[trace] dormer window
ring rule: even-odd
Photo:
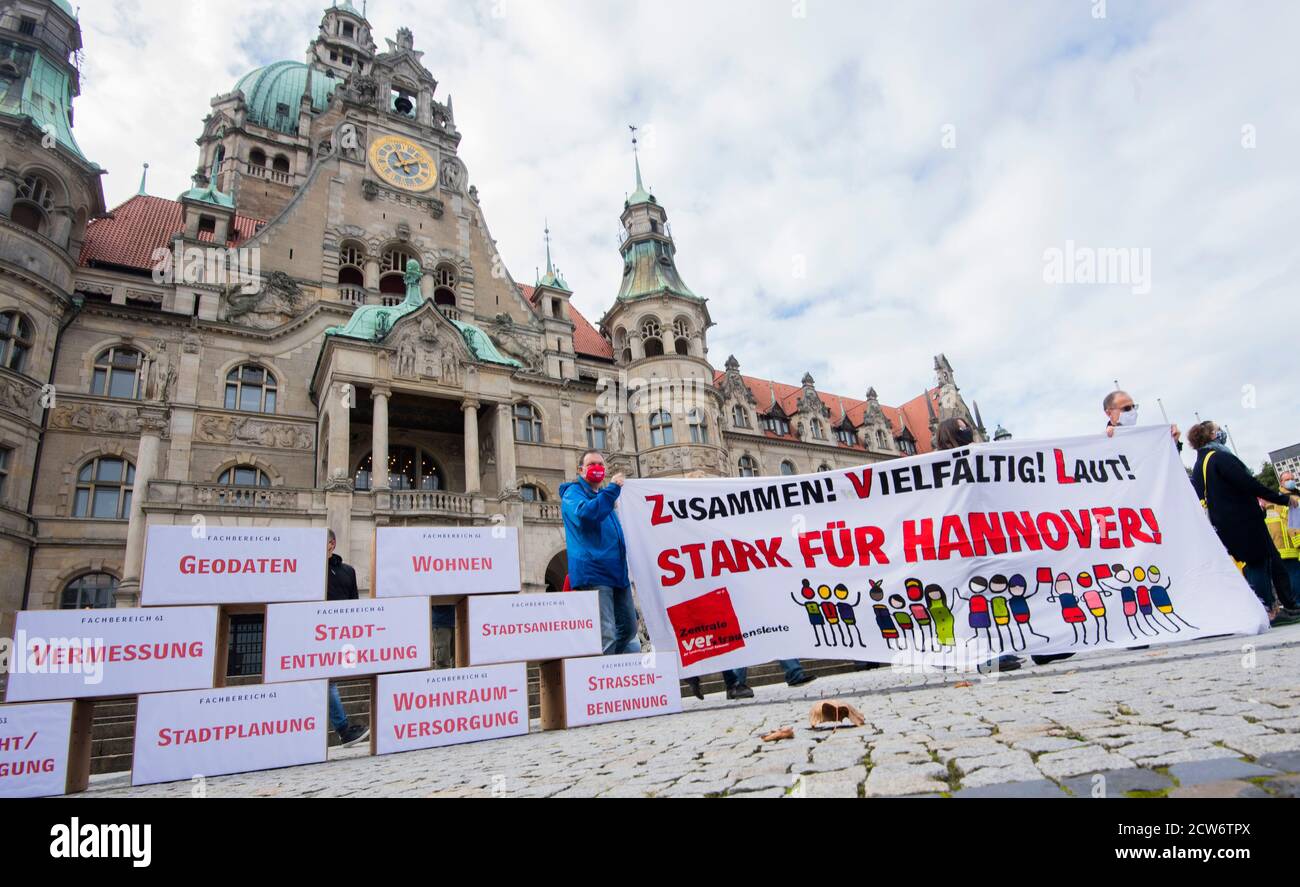
[[[856,445],[856,439],[853,431],[848,428],[841,427],[836,430],[836,436],[838,441],[843,444],[851,446]]]
[[[351,39],[354,37],[355,31],[355,27],[352,23],[344,22],[342,28],[342,32],[344,37]]]
[[[200,235],[205,233],[210,234],[215,234],[216,226],[216,221],[214,217],[206,215],[202,215],[199,220],[198,231]]]

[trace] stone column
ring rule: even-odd
[[[496,446],[497,452],[498,484],[499,491],[503,495],[514,491],[517,487],[515,443],[513,429],[512,404],[498,404],[497,410]]]
[[[378,290],[380,283],[380,266],[378,260],[370,258],[365,260],[364,265],[364,285],[367,290],[374,291]]]
[[[352,400],[355,396],[355,389],[343,383],[334,382],[329,385],[326,409],[330,419],[328,443],[328,454],[326,470],[326,482],[341,478],[351,481],[349,469],[350,455],[350,415]]]
[[[10,217],[17,193],[17,182],[8,173],[0,174],[0,215],[6,217]]]
[[[145,518],[143,507],[147,498],[149,484],[157,473],[162,434],[168,423],[167,411],[163,408],[139,407],[138,412],[141,429],[137,453],[122,580],[115,594],[114,606],[127,608],[139,606],[140,600],[141,571],[146,533]]]
[[[49,239],[61,247],[66,249],[68,245],[72,227],[72,218],[68,210],[58,209],[51,212],[51,225]]]
[[[639,331],[634,331],[629,334],[629,342],[632,352],[632,357],[633,361],[638,361],[645,358],[644,342]]]
[[[435,283],[432,271],[426,270],[421,277],[420,288],[422,298],[426,301],[432,300],[434,296]]]
[[[481,491],[481,479],[479,459],[479,440],[478,417],[479,402],[474,400],[465,400],[461,406],[463,412],[464,460],[466,481],[465,492],[475,495]]]
[[[389,400],[391,396],[391,388],[377,386],[372,390],[373,410],[372,441],[372,490],[389,489],[388,463],[389,459]]]

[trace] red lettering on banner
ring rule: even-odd
[[[671,514],[667,512],[664,506],[664,495],[660,494],[655,494],[646,496],[646,500],[653,503],[653,509],[651,519],[651,525],[656,526],[671,522],[673,518]]]
[[[1061,485],[1077,483],[1077,479],[1066,473],[1065,459],[1063,451],[1059,449],[1054,449],[1057,472],[1057,480]]]
[[[871,492],[873,476],[873,469],[869,467],[859,472],[847,472],[845,476],[851,481],[855,493],[859,499],[865,499],[869,497]]]
[[[934,560],[937,556],[934,539],[934,519],[926,518],[919,522],[911,520],[905,521],[903,525],[905,558],[908,563],[915,563],[919,559]],[[918,558],[918,549],[920,554]]]

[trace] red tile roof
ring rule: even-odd
[[[930,398],[937,415],[938,409],[938,389],[932,389],[899,407],[881,405],[882,410],[891,423],[896,437],[906,428],[915,440],[919,454],[932,452],[926,397]],[[786,416],[795,414],[802,387],[743,375],[742,379],[756,400],[759,413],[767,413],[774,399]],[[867,408],[867,401],[818,391],[818,396],[830,412],[829,424],[835,428],[842,420],[841,403],[844,415],[857,427],[862,424]],[[798,441],[793,431],[786,436],[765,430],[766,436]],[[715,372],[715,384],[719,384],[725,376],[725,372]],[[852,448],[863,449],[860,445]]]
[[[580,355],[613,361],[614,356],[612,346],[570,301],[571,318],[575,326],[574,335],[574,351]],[[535,287],[519,284],[519,289],[526,300],[537,310],[537,300]]]
[[[152,271],[155,263],[153,257],[155,249],[167,246],[175,235],[183,230],[183,208],[179,202],[146,195],[136,195],[117,207],[107,217],[89,222],[79,261],[80,266],[107,265]],[[234,222],[235,236],[226,245],[232,246],[252,236],[264,221],[237,215]]]

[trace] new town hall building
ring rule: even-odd
[[[568,284],[552,266],[532,287],[519,283],[504,269],[459,146],[455,114],[404,28],[379,50],[368,21],[346,0],[326,9],[305,61],[280,61],[252,71],[212,100],[200,136],[194,187],[174,200],[141,192],[117,207],[105,206],[101,169],[73,138],[73,102],[79,91],[80,30],[67,0],[0,0],[0,575],[0,609],[129,606],[137,603],[146,525],[328,525],[366,586],[375,526],[506,522],[521,529],[525,590],[556,589],[566,573],[557,490],[588,445],[606,450],[613,465],[634,476],[706,476],[804,473],[929,451],[938,419],[962,415],[978,428],[942,355],[924,394],[898,407],[885,405],[865,382],[863,398],[820,392],[808,375],[797,386],[745,375],[735,357],[715,365],[708,348],[710,310],[679,272],[665,207],[639,184],[621,206],[623,282],[594,323],[574,309]],[[664,381],[701,394],[686,407],[648,397]]]

